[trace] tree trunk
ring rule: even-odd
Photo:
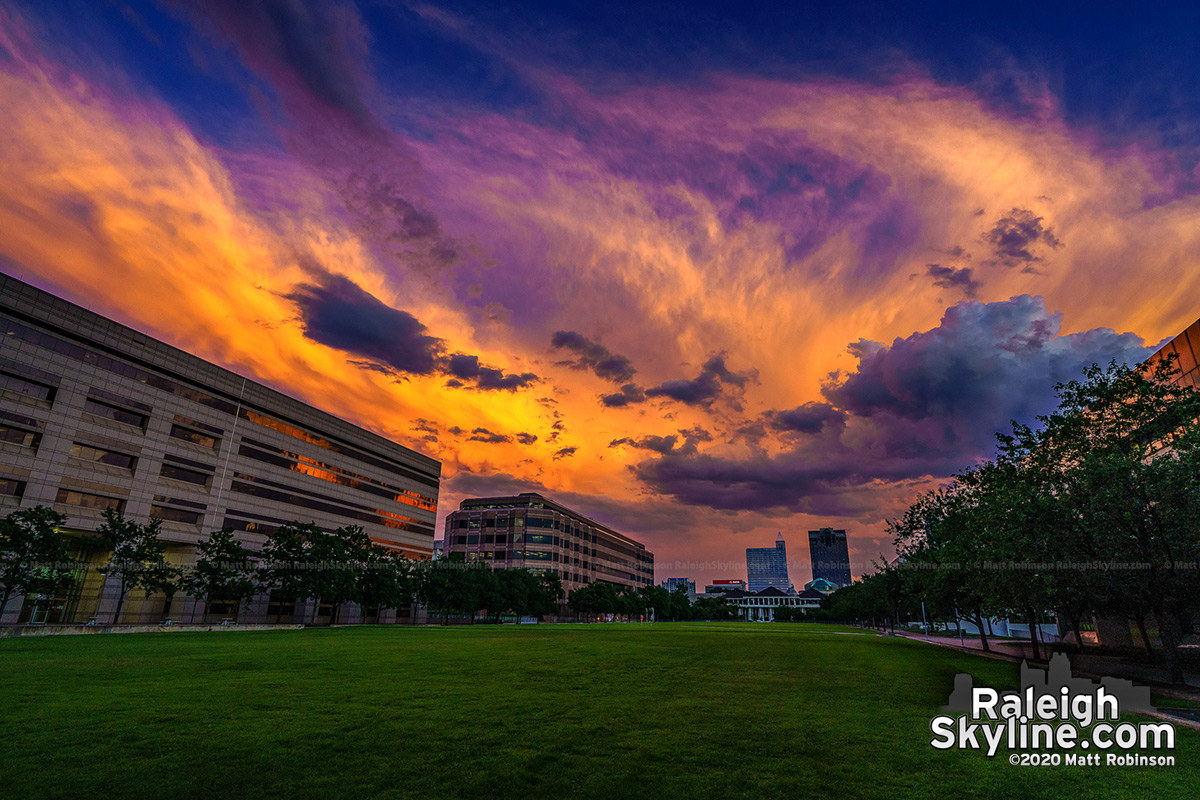
[[[1145,623],[1145,616],[1141,615],[1135,619],[1143,645],[1149,657],[1153,658],[1155,654],[1153,648]]]
[[[122,582],[119,592],[116,609],[115,610],[112,623],[114,625],[119,624],[120,617],[127,592],[124,585],[124,582]]]
[[[6,587],[0,600],[0,620],[2,620],[8,603],[13,595],[13,590],[7,587]]]
[[[1155,612],[1155,617],[1158,625],[1160,638],[1163,647],[1169,683],[1184,683],[1182,668],[1176,651],[1179,641],[1178,628],[1174,615],[1164,609],[1158,608]]]
[[[979,633],[982,650],[985,652],[990,652],[990,647],[984,625],[984,623],[981,612],[976,611],[974,617]]]
[[[1037,635],[1037,626],[1035,613],[1031,610],[1026,610],[1026,618],[1029,625],[1029,634],[1032,647],[1032,658],[1035,660],[1041,660],[1041,656],[1039,646]]]

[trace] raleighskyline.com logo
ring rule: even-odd
[[[938,750],[980,750],[991,759],[1003,747],[1010,751],[1009,764],[1024,766],[1175,766],[1175,756],[1159,753],[1175,750],[1175,726],[1165,722],[1120,722],[1121,712],[1153,712],[1149,690],[1122,679],[1104,678],[1100,683],[1071,677],[1069,660],[1063,653],[1054,656],[1046,672],[1021,663],[1021,690],[1002,692],[987,687],[975,687],[971,675],[960,673],[944,711],[961,713],[940,715],[931,720],[931,745]]]

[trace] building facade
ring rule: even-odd
[[[515,496],[465,499],[445,520],[444,549],[446,557],[460,552],[466,561],[486,563],[494,569],[523,568],[539,574],[549,572],[559,575],[566,592],[599,580],[635,588],[652,584],[654,576],[653,554],[641,543],[535,493],[522,493]]]
[[[661,582],[661,587],[672,593],[678,587],[683,586],[688,595],[689,601],[694,603],[697,598],[696,581],[684,577],[677,577],[673,578],[668,578]]]
[[[72,588],[62,596],[10,602],[5,621],[109,623],[116,608],[116,588],[94,568],[107,554],[89,552],[84,542],[110,507],[139,522],[161,519],[168,560],[179,565],[194,561],[195,545],[215,529],[232,528],[245,546],[258,550],[274,530],[286,522],[311,522],[325,530],[360,525],[375,542],[411,558],[426,559],[432,554],[441,463],[287,396],[7,276],[0,276],[0,451],[0,514],[42,504],[68,516],[65,531],[77,545],[75,556],[82,564]],[[196,603],[178,594],[168,610],[161,596],[142,599],[142,592],[130,592],[120,622],[154,624],[168,612],[178,622],[194,618]],[[311,618],[304,606],[267,594],[232,610],[240,622],[282,622]]]
[[[710,584],[706,585],[704,593],[708,596],[713,596],[735,590],[745,591],[746,587],[746,581],[739,579],[719,579]]]
[[[799,593],[782,591],[772,586],[757,592],[750,592],[735,590],[725,593],[725,600],[737,610],[738,618],[750,621],[774,621],[776,609],[781,607],[796,608],[808,611],[819,609],[823,595],[809,589]]]
[[[767,588],[775,588],[785,591],[791,588],[788,573],[786,545],[781,533],[779,533],[774,548],[750,548],[746,549],[749,592],[755,593]]]
[[[824,579],[840,587],[850,585],[852,581],[846,531],[829,528],[822,528],[815,531],[808,531],[813,580]]]

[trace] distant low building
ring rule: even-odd
[[[668,578],[661,582],[661,587],[670,592],[674,592],[677,587],[682,586],[686,589],[690,603],[697,599],[696,585],[696,581],[683,577],[677,577],[675,578]]]
[[[733,580],[714,580],[712,584],[706,585],[705,590],[705,594],[710,596],[724,593],[735,590],[745,591],[747,588],[746,581],[739,579]]]
[[[828,594],[840,588],[837,584],[825,578],[817,578],[804,585],[804,589],[816,591],[822,594]],[[437,543],[435,541],[435,548]]]
[[[773,621],[776,609],[780,607],[798,608],[812,610],[819,608],[823,594],[809,589],[799,593],[789,593],[773,587],[769,587],[758,592],[749,592],[741,590],[734,590],[724,593],[725,601],[738,609],[739,618],[751,621]]]

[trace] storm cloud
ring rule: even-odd
[[[678,401],[688,405],[707,405],[713,402],[721,392],[723,386],[744,387],[748,380],[748,376],[732,372],[726,367],[723,356],[712,356],[703,366],[697,378],[689,380],[685,379],[668,380],[657,386],[645,390],[646,398],[664,397]]]
[[[1029,269],[1033,263],[1042,260],[1040,244],[1053,250],[1062,247],[1062,243],[1049,228],[1042,226],[1043,218],[1026,209],[1012,208],[1008,214],[1000,218],[993,227],[984,235],[984,241],[992,245],[995,258],[999,263],[1009,267],[1022,266]]]
[[[551,344],[553,348],[570,350],[576,354],[577,360],[571,365],[580,369],[591,369],[597,376],[616,383],[630,382],[636,372],[629,358],[613,353],[603,346],[574,331],[558,330],[552,336]]]
[[[1061,315],[1048,312],[1042,299],[1025,295],[994,303],[965,302],[949,308],[936,328],[893,341],[890,345],[861,340],[848,348],[859,361],[856,369],[824,387],[825,403],[807,403],[792,410],[766,412],[766,427],[796,435],[788,448],[777,454],[734,459],[705,453],[668,452],[633,468],[642,482],[685,503],[721,509],[765,509],[777,506],[810,513],[849,513],[859,503],[858,492],[874,483],[945,476],[994,454],[995,434],[1008,428],[1010,419],[1029,424],[1055,408],[1055,384],[1076,378],[1092,363],[1136,363],[1151,354],[1140,337],[1103,328],[1063,335]],[[833,430],[837,436],[815,435]]]
[[[314,267],[310,271],[316,282],[299,284],[286,297],[298,306],[306,337],[329,347],[367,357],[401,373],[420,375],[432,373],[437,369],[442,340],[428,334],[425,326],[409,313],[388,306],[347,278]]]
[[[939,264],[928,264],[926,275],[931,278],[934,285],[942,288],[961,289],[967,298],[975,299],[981,284],[973,278],[973,269],[969,267],[958,268],[951,266],[943,266]]]

